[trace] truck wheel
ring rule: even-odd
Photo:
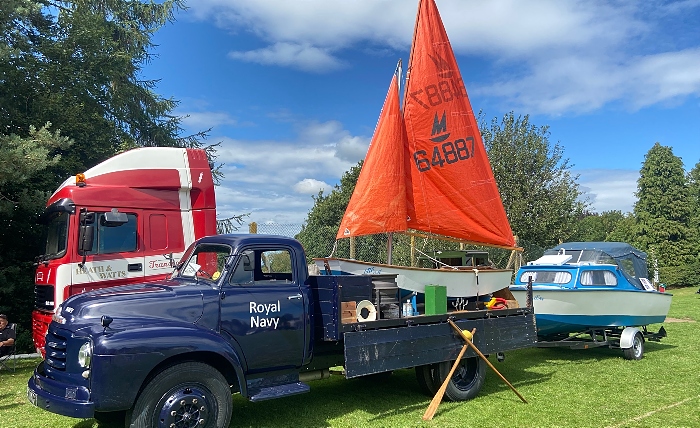
[[[420,390],[426,395],[430,396],[434,396],[440,386],[440,383],[436,381],[435,377],[437,364],[429,364],[427,365],[416,366],[415,369],[416,376]]]
[[[624,349],[623,348],[624,358],[628,360],[638,360],[642,359],[644,351],[644,339],[641,333],[637,332],[634,337],[632,347]]]
[[[197,362],[186,362],[167,368],[153,378],[144,388],[131,411],[127,413],[127,422],[130,428],[172,427],[204,427],[208,428],[227,427],[230,422],[232,410],[232,399],[228,383],[221,373],[209,365]]]
[[[471,357],[462,359],[446,389],[445,396],[449,401],[464,401],[474,398],[479,392],[485,381],[486,364],[480,357]],[[439,379],[441,384],[449,373],[454,362],[443,362],[438,364],[437,368],[436,379]]]

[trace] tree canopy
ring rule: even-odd
[[[536,126],[530,123],[528,115],[516,117],[513,112],[505,114],[500,121],[495,117],[489,125],[481,120],[481,132],[503,203],[514,234],[518,236],[520,245],[524,247],[526,260],[538,257],[545,249],[567,240],[575,233],[577,221],[583,214],[587,204],[580,199],[582,194],[576,181],[578,177],[571,172],[571,166],[568,159],[564,157],[564,148],[558,143],[550,143],[548,126]]]
[[[341,221],[356,185],[363,163],[362,160],[343,174],[338,185],[326,196],[321,189],[317,195],[313,197],[314,203],[300,232],[297,237],[303,244],[308,257],[323,257],[328,256],[333,248],[333,243]]]
[[[123,150],[146,146],[202,147],[203,133],[184,137],[180,118],[172,113],[178,102],[154,93],[156,81],[142,79],[142,68],[152,57],[152,35],[172,19],[176,10],[184,8],[184,0],[168,0],[160,2],[128,0],[80,0],[70,1],[48,0],[1,0],[0,5],[0,113],[0,283],[0,308],[23,326],[18,343],[21,349],[29,348],[30,317],[33,304],[33,280],[31,260],[41,252],[41,228],[34,223],[49,194],[69,176],[85,170]]]
[[[688,183],[682,160],[673,154],[672,148],[656,143],[645,156],[638,183],[636,195],[638,199],[633,210],[635,222],[630,239],[637,247],[649,253],[654,253],[658,259],[661,281],[671,285],[683,285],[689,283],[696,283],[700,278],[700,274],[697,270],[699,246],[697,232],[690,227],[693,216],[694,201],[691,196],[691,188]]]

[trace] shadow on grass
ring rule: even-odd
[[[380,381],[362,378],[346,380],[340,376],[334,376],[327,380],[311,382],[311,393],[260,403],[251,403],[239,396],[234,396],[234,416],[230,427],[261,426],[289,427],[294,426],[329,426],[336,420],[345,418],[354,413],[358,413],[358,420],[378,426],[386,426],[390,417],[394,422],[397,415],[411,414],[411,420],[415,420],[415,413],[423,414],[432,397],[421,394],[413,369],[396,370],[391,376]],[[509,373],[511,383],[517,383],[521,385],[546,382],[550,375],[521,371]],[[482,389],[480,396],[488,395],[501,389]],[[487,373],[487,377],[498,377],[492,373]],[[520,402],[517,397],[513,395],[514,402]]]

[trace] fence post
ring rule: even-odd
[[[417,263],[416,264],[415,251],[415,236],[411,236],[410,239],[410,247],[411,267],[415,267]]]
[[[251,222],[249,225],[249,233],[252,234],[257,234],[257,223],[255,222]]]
[[[356,260],[355,253],[355,238],[356,237],[352,236],[348,239],[350,239],[350,253],[349,258],[354,260],[355,258]]]

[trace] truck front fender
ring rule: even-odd
[[[246,385],[241,357],[231,345],[215,331],[199,328],[196,324],[170,322],[145,325],[140,319],[140,325],[124,328],[118,332],[104,334],[94,338],[94,350],[90,378],[91,397],[95,400],[95,411],[112,411],[130,409],[141,390],[149,379],[166,367],[181,361],[201,361],[211,365],[221,372],[232,383],[236,381],[242,394],[246,393]]]

